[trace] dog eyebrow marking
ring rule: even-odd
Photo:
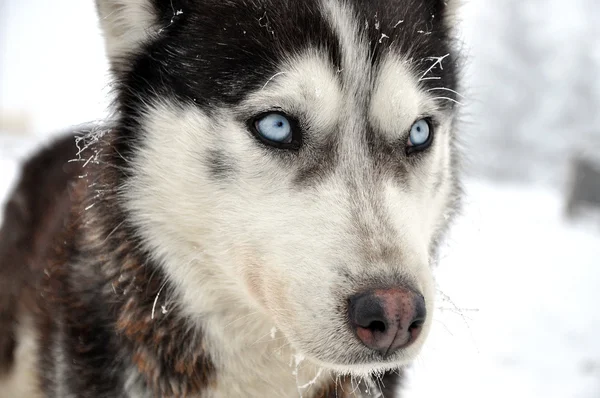
[[[426,104],[429,96],[418,87],[415,75],[410,62],[396,55],[390,54],[383,58],[374,79],[373,89],[369,106],[369,121],[378,133],[388,140],[396,140],[409,129],[412,124],[427,109]]]

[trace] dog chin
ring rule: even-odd
[[[348,376],[362,378],[366,378],[379,375],[391,371],[396,371],[406,365],[395,363],[367,363],[350,365],[319,363],[318,366],[328,369],[333,373],[340,376]]]
[[[305,358],[312,362],[318,367],[330,370],[335,374],[342,376],[363,377],[368,377],[391,371],[395,371],[409,364],[412,360],[412,358],[395,358],[386,362],[383,360],[366,360],[363,362],[334,363],[313,358],[309,356],[305,356],[300,354],[299,357]]]

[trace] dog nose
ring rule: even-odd
[[[349,317],[351,325],[360,340],[368,347],[379,352],[385,357],[399,349],[407,347],[418,338],[426,318],[425,302],[423,296],[405,288],[395,288],[393,289],[375,290],[353,296],[349,300]]]

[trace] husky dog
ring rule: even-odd
[[[48,150],[61,159],[71,152],[79,175],[57,182],[58,199],[34,211],[61,220],[42,226],[43,256],[28,257],[24,251],[0,259],[0,279],[12,278],[10,296],[0,291],[2,326],[12,338],[0,338],[2,381],[8,385],[18,379],[44,397],[302,397],[306,398],[396,396],[402,368],[417,357],[431,326],[434,298],[432,271],[437,248],[459,201],[458,160],[455,138],[458,57],[453,46],[455,0],[97,0],[115,87],[115,115],[110,124],[78,138],[71,151],[58,143]],[[61,163],[24,170],[30,182],[14,192],[36,207],[31,198],[47,194],[46,173],[64,169]],[[32,237],[42,225],[12,222],[13,228],[25,228]]]

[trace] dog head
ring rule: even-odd
[[[415,358],[430,329],[434,295],[431,267],[440,237],[455,206],[457,196],[456,153],[454,128],[457,98],[456,60],[451,41],[453,1],[425,0],[342,1],[336,0],[280,1],[184,0],[97,0],[116,83],[119,139],[113,144],[123,167],[122,203],[130,219],[179,290],[190,313],[209,313],[218,303],[207,304],[213,296],[225,293],[243,305],[253,305],[280,329],[299,353],[322,365],[343,372],[367,372],[397,367]]]

